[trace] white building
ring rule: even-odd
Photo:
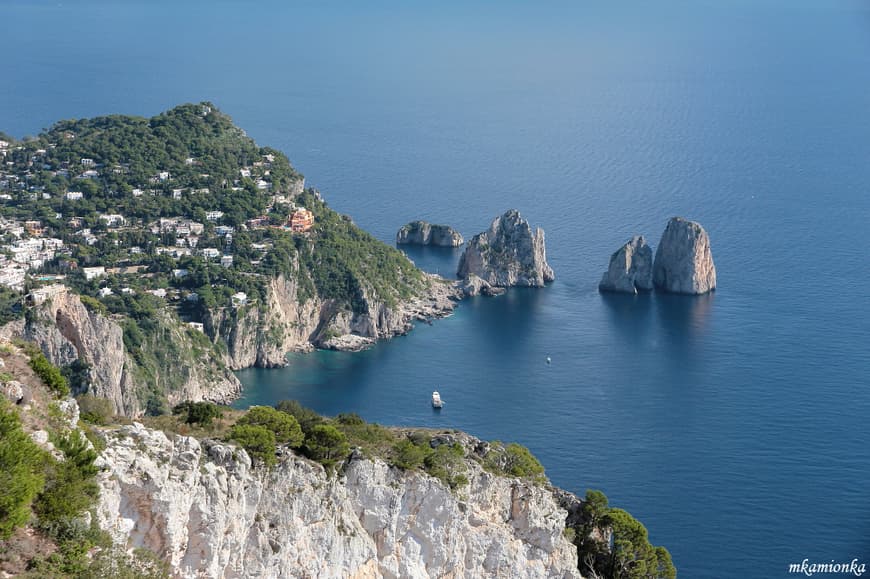
[[[210,211],[206,213],[206,218],[208,221],[215,222],[222,218],[224,216],[224,212],[220,211]]]
[[[220,265],[223,267],[228,268],[232,266],[233,262],[233,256],[231,255],[223,255],[220,259]]]
[[[79,200],[83,198],[83,193],[78,191],[68,191],[65,196],[67,200]]]
[[[123,215],[117,214],[103,214],[99,216],[99,219],[105,223],[107,227],[121,227],[126,225],[126,220]]]
[[[220,256],[220,251],[215,248],[202,248],[201,253],[204,257],[208,259],[212,259],[216,258]]]
[[[246,305],[248,300],[246,293],[242,292],[235,293],[231,297],[232,305],[237,307]]]
[[[81,268],[85,276],[86,280],[90,281],[96,278],[101,277],[105,275],[105,267],[101,266],[96,267],[87,267]]]

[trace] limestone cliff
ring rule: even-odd
[[[539,228],[533,232],[528,222],[515,210],[509,210],[494,220],[488,230],[473,237],[468,243],[459,263],[457,277],[466,278],[472,273],[489,284],[496,287],[525,286],[539,287],[555,279],[553,271],[546,261],[546,253],[543,229]]]
[[[407,333],[415,320],[427,320],[448,315],[455,307],[462,293],[454,284],[434,275],[424,275],[425,288],[416,296],[390,304],[377,298],[369,288],[363,288],[355,310],[335,300],[321,298],[317,295],[301,297],[298,280],[280,276],[269,281],[265,306],[260,308],[257,304],[233,308],[223,308],[208,312],[204,320],[206,332],[215,340],[224,342],[227,347],[228,364],[234,369],[250,367],[274,367],[286,364],[286,353],[292,351],[308,351],[316,347],[344,350],[358,350],[369,346],[376,341]]]
[[[427,222],[417,220],[404,225],[397,233],[396,240],[397,244],[431,245],[449,247],[460,247],[464,242],[462,235],[451,227],[446,225],[434,225]]]
[[[29,310],[26,322],[7,328],[10,337],[17,337],[36,343],[56,366],[66,366],[78,360],[88,365],[88,379],[80,393],[88,392],[112,401],[118,414],[137,416],[146,410],[149,392],[159,392],[171,404],[186,400],[209,400],[228,403],[238,395],[240,384],[233,374],[207,357],[194,355],[195,347],[185,328],[167,318],[168,314],[154,322],[166,328],[164,344],[145,344],[136,352],[130,352],[125,345],[123,330],[116,320],[85,307],[77,295],[65,290],[42,304]],[[169,361],[176,357],[179,364],[168,363],[158,368],[144,368],[139,361],[153,348],[162,348],[161,355]]]
[[[221,443],[180,436],[170,438],[135,423],[106,433],[107,445],[99,460],[105,469],[99,476],[101,494],[96,520],[119,544],[148,548],[169,562],[176,577],[530,577],[579,578],[576,549],[563,533],[567,515],[557,491],[488,473],[469,460],[469,485],[453,492],[438,480],[420,472],[400,471],[377,459],[351,458],[337,474],[328,475],[321,466],[286,451],[273,469],[253,468],[245,451]]]
[[[686,220],[680,217],[673,217],[668,223],[657,248],[653,270],[653,281],[656,287],[667,292],[686,294],[703,294],[714,290],[716,286],[716,271],[712,256],[709,237],[707,233],[699,223]]]
[[[648,291],[653,289],[652,277],[653,261],[653,255],[643,236],[635,236],[611,256],[608,270],[604,273],[599,286],[599,291],[610,291],[636,294],[638,290]]]

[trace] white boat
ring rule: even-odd
[[[434,391],[432,394],[432,404],[433,408],[442,408],[443,404],[443,402],[438,391]]]

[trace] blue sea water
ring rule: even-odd
[[[359,354],[325,352],[293,357],[287,370],[243,370],[244,405],[295,398],[323,413],[353,412],[380,423],[460,428],[484,438],[520,441],[540,457],[554,483],[578,493],[597,487],[648,525],[652,542],[668,546],[682,577],[781,577],[793,561],[870,560],[870,267],[867,262],[870,201],[870,6],[857,0],[765,0],[584,3],[457,2],[423,3],[83,1],[5,0],[0,6],[0,35],[5,45],[0,77],[0,130],[19,136],[36,133],[57,119],[112,113],[151,115],[184,101],[213,100],[261,143],[280,147],[334,206],[387,243],[401,224],[418,217],[451,224],[469,237],[510,206],[547,231],[548,255],[558,280],[543,290],[514,290],[499,298],[468,300],[450,317]],[[598,295],[597,283],[611,253],[632,234],[644,233],[654,246],[672,214],[699,220],[710,232],[720,283],[715,294],[703,297]],[[453,274],[457,250],[406,250],[427,270]],[[440,390],[447,404],[437,415],[427,404],[432,389]]]

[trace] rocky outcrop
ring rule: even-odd
[[[459,283],[465,297],[471,297],[479,295],[489,296],[490,297],[503,294],[506,290],[504,288],[494,287],[484,280],[474,274],[470,274]]]
[[[653,255],[643,236],[635,236],[611,256],[608,270],[604,273],[599,286],[599,291],[619,292],[635,294],[639,291],[649,291],[653,289],[652,277],[653,263]]]
[[[669,292],[684,294],[703,294],[714,290],[716,286],[716,271],[711,251],[709,236],[699,223],[686,220],[680,217],[674,217],[668,223],[656,252],[653,270],[653,282],[656,288]]]
[[[488,230],[473,237],[468,243],[460,259],[457,275],[463,279],[473,274],[495,287],[524,286],[540,287],[556,278],[547,262],[543,229],[538,228],[533,232],[528,222],[515,210],[510,210],[494,220]]]
[[[468,484],[457,493],[423,472],[398,470],[377,459],[351,458],[338,474],[328,475],[321,466],[285,451],[274,469],[253,468],[246,452],[221,443],[180,436],[170,437],[135,424],[106,433],[107,445],[100,458],[98,522],[120,546],[149,548],[169,563],[176,577],[533,577],[578,578],[576,549],[563,534],[567,513],[559,504],[560,498],[550,489],[484,472],[477,463],[469,461]]]
[[[397,244],[431,245],[449,247],[460,247],[464,242],[462,235],[451,227],[446,225],[434,225],[427,222],[418,220],[409,223],[403,226],[397,233],[396,240]]]
[[[204,320],[205,332],[216,341],[223,341],[227,346],[228,365],[234,369],[250,367],[273,367],[286,365],[286,353],[292,351],[309,351],[315,348],[355,351],[367,348],[379,340],[405,334],[412,329],[414,321],[427,321],[451,314],[462,294],[461,290],[452,283],[438,276],[423,274],[423,287],[417,295],[398,302],[388,303],[375,297],[375,293],[366,287],[362,290],[354,310],[334,300],[321,300],[317,295],[301,298],[297,281],[281,276],[270,281],[267,291],[266,308],[261,308],[256,304],[233,308],[227,307],[209,312]]]
[[[18,337],[36,343],[52,363],[58,366],[66,366],[78,360],[88,365],[88,383],[85,391],[113,402],[117,414],[136,416],[144,411],[142,394],[150,385],[135,373],[136,364],[125,346],[122,327],[112,319],[85,307],[78,296],[70,292],[61,292],[39,306],[29,310],[26,323],[20,327]],[[191,354],[183,367],[164,369],[164,374],[171,372],[183,373],[173,381],[173,387],[164,390],[170,404],[186,400],[210,400],[218,402],[229,402],[239,395],[240,384],[232,373],[216,369],[211,359],[199,359]],[[165,339],[172,342],[176,351],[193,351],[183,327],[163,320],[174,332]],[[159,374],[152,377],[157,383],[152,386],[160,389],[167,376]]]

